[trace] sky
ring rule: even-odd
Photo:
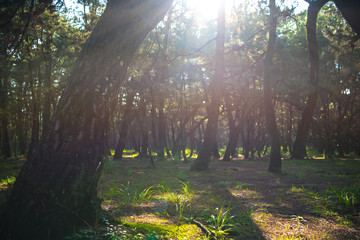
[[[193,8],[194,11],[198,13],[197,16],[207,19],[215,19],[217,14],[217,7],[220,0],[187,0],[187,3],[189,7]],[[307,9],[308,4],[306,1],[302,0],[285,0],[284,3],[285,4],[289,6],[297,6],[295,12],[297,13]],[[225,5],[226,3],[226,8],[228,12],[230,11],[232,6],[235,4],[239,3],[245,0],[226,0]],[[278,0],[277,3],[278,5],[280,1]]]

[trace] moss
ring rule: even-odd
[[[165,237],[173,239],[197,239],[201,238],[201,233],[200,229],[198,229],[196,225],[190,224],[184,224],[180,225],[159,223],[156,222],[151,224],[145,223],[129,222],[118,219],[117,221],[131,228],[135,228],[139,230],[141,232],[150,233],[154,233],[154,232]]]

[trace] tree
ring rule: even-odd
[[[320,0],[316,1],[309,1],[308,13],[306,26],[307,32],[307,39],[309,55],[310,71],[310,85],[313,90],[309,96],[307,101],[306,106],[302,114],[301,120],[297,130],[296,139],[294,145],[292,154],[292,158],[304,158],[306,154],[306,143],[317,101],[318,93],[317,89],[319,80],[319,52],[317,39],[316,35],[317,17],[319,12],[322,7],[329,0]]]
[[[360,8],[360,1],[346,0],[336,0],[334,1],[338,9],[339,9],[343,16],[347,21],[354,31],[357,33],[358,37],[360,37],[360,19],[358,16]]]
[[[275,0],[269,0],[270,15],[269,40],[265,59],[264,82],[264,103],[266,119],[266,125],[269,136],[270,137],[271,151],[269,167],[269,171],[274,172],[281,172],[281,155],[280,148],[281,146],[279,133],[276,121],[275,112],[273,104],[272,86],[274,75],[272,72],[272,65],[273,57],[275,49],[276,37],[276,31],[277,21],[276,14],[277,8],[276,10]]]
[[[75,227],[87,224],[93,224],[99,216],[100,202],[97,196],[96,187],[105,159],[106,142],[108,123],[112,113],[108,110],[110,99],[118,92],[120,84],[124,79],[129,65],[135,52],[145,37],[163,17],[171,4],[172,0],[153,0],[117,1],[109,1],[100,20],[85,45],[73,71],[51,122],[49,130],[43,136],[32,155],[25,164],[15,183],[7,208],[3,214],[1,223],[2,235],[16,239],[30,238],[45,239],[61,239],[64,235],[73,231]]]
[[[133,103],[135,95],[136,94],[132,91],[128,91],[127,93],[125,109],[124,110],[123,118],[121,122],[119,137],[115,150],[114,159],[118,159],[121,160],[122,158],[123,152],[125,148],[126,140],[126,139],[128,135],[128,130],[132,121],[135,119],[135,115],[133,107]]]
[[[210,100],[207,107],[208,116],[208,120],[205,132],[204,141],[202,145],[198,156],[191,168],[192,170],[197,171],[204,170],[208,168],[208,166],[213,148],[215,144],[218,126],[218,119],[222,90],[222,84],[224,76],[224,55],[225,33],[225,0],[220,0],[218,12],[218,19],[216,43],[215,66],[215,75],[211,83],[210,88]]]

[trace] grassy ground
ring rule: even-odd
[[[267,158],[248,160],[239,159],[229,162],[213,160],[208,171],[199,173],[189,171],[192,159],[188,164],[170,159],[155,162],[156,168],[151,166],[149,160],[139,160],[133,155],[129,155],[121,161],[109,159],[104,168],[99,185],[99,195],[103,200],[103,208],[106,213],[102,219],[105,224],[93,229],[84,229],[71,238],[76,239],[240,239],[360,239],[360,219],[359,215],[360,203],[360,161],[356,159],[329,159],[283,160],[283,174],[272,174],[267,171],[268,162]],[[21,161],[14,161],[13,165],[9,163],[0,165],[1,179],[7,179],[14,174]],[[1,186],[4,190],[10,181],[4,181]]]

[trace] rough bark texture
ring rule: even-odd
[[[309,96],[307,102],[306,106],[302,114],[302,116],[297,132],[292,154],[292,158],[301,159],[305,158],[306,152],[306,146],[307,138],[311,126],[313,115],[315,111],[316,104],[318,95],[317,87],[319,80],[319,52],[316,33],[316,27],[317,17],[319,12],[321,8],[328,0],[319,0],[310,2],[308,9],[307,24],[307,38],[309,54],[310,72],[310,84],[313,91]]]
[[[264,84],[264,103],[266,119],[266,124],[269,136],[270,137],[271,151],[269,167],[269,171],[274,172],[281,172],[281,148],[279,132],[277,127],[275,113],[272,96],[272,89],[273,75],[271,70],[272,66],[272,62],[275,48],[276,38],[276,27],[277,25],[275,0],[269,0],[270,15],[270,19],[269,40],[267,49],[267,53],[265,59]]]
[[[8,205],[2,216],[1,229],[2,239],[62,239],[64,235],[76,230],[79,225],[93,224],[97,219],[100,206],[96,189],[101,170],[105,160],[107,121],[109,117],[109,106],[110,98],[115,95],[121,85],[119,79],[125,79],[127,69],[134,53],[146,36],[162,18],[171,4],[172,0],[110,0],[106,9],[98,24],[89,38],[79,58],[55,113],[48,132],[44,134],[34,153],[25,164],[15,183]]]
[[[218,129],[218,119],[221,96],[221,86],[223,81],[224,73],[224,54],[225,32],[225,0],[221,0],[219,5],[218,16],[217,34],[216,43],[215,68],[215,76],[211,84],[211,95],[210,104],[208,107],[208,120],[204,136],[204,141],[202,145],[198,156],[190,170],[199,171],[208,169],[208,165],[210,160],[211,155],[214,151],[213,152],[213,148],[215,144],[217,132],[214,130]]]

